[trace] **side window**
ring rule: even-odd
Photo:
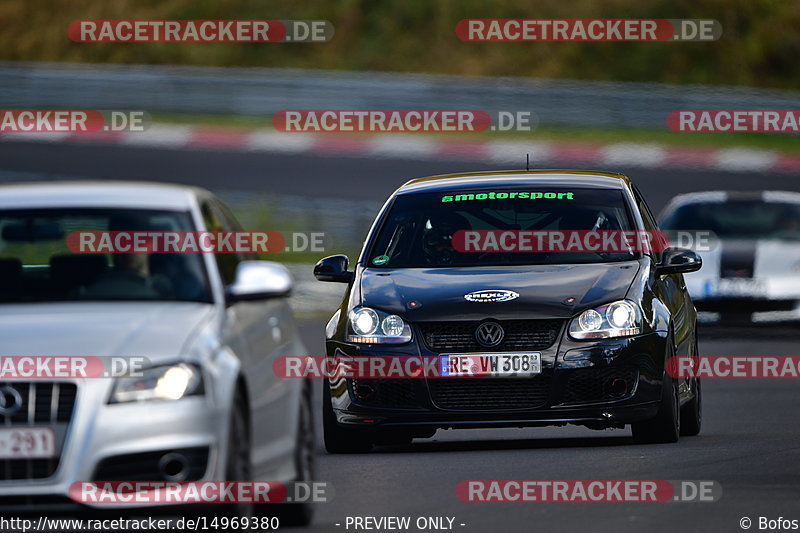
[[[214,254],[215,259],[224,285],[231,285],[234,281],[237,267],[241,259],[238,254]],[[204,201],[201,207],[201,211],[207,231],[228,231],[233,229],[223,224],[223,218],[220,214],[219,210],[213,205],[211,201]]]

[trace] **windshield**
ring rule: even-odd
[[[662,230],[704,230],[714,232],[717,237],[724,239],[759,239],[800,240],[800,204],[754,201],[736,201],[723,203],[694,203],[679,207],[662,222]]]
[[[633,230],[626,203],[621,190],[557,187],[548,189],[526,188],[498,188],[401,195],[396,198],[367,256],[367,265],[371,267],[396,268],[548,264],[585,263],[631,260],[639,254],[632,251],[613,252],[505,251],[467,251],[454,244],[453,236],[461,230],[580,231]]]
[[[0,302],[15,302],[93,300],[127,300],[212,301],[201,254],[72,254],[67,247],[67,236],[74,231],[164,231],[168,230],[185,231],[193,229],[188,212],[118,209],[47,209],[43,210],[0,210]]]

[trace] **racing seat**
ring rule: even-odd
[[[444,212],[432,215],[428,220],[423,232],[421,242],[423,255],[427,264],[440,265],[457,264],[460,254],[452,247],[452,238],[454,233],[459,230],[471,230],[471,225],[465,216],[452,212]]]
[[[606,227],[608,220],[602,211],[585,209],[573,210],[567,213],[562,217],[558,226],[558,230],[571,231],[584,231],[610,229]]]

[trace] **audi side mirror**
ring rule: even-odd
[[[267,299],[288,296],[292,288],[292,279],[288,270],[283,265],[273,262],[252,260],[254,261],[242,261],[237,268],[234,282],[226,290],[226,296],[229,303],[240,301]]]

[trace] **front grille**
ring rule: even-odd
[[[436,406],[443,409],[460,410],[526,409],[535,408],[544,404],[547,400],[551,386],[551,376],[547,374],[541,374],[530,377],[508,378],[494,377],[472,378],[435,378],[428,381],[431,398]]]
[[[617,400],[628,397],[633,393],[638,377],[638,370],[632,366],[593,368],[570,370],[566,371],[566,383],[565,381],[563,404],[587,403]]]
[[[423,322],[418,324],[426,346],[432,351],[437,353],[460,352],[503,352],[514,351],[543,350],[552,346],[557,338],[562,326],[563,320],[507,320],[498,322],[504,330],[505,334],[502,342],[496,346],[489,348],[481,346],[475,339],[476,328],[483,322],[477,321]]]
[[[414,383],[406,379],[352,379],[352,393],[356,401],[369,406],[389,408],[407,408],[418,407],[414,390]]]
[[[17,382],[0,382],[0,388],[10,387],[19,393],[22,403],[18,411],[9,415],[0,415],[0,428],[17,428],[47,426],[53,429],[55,434],[55,444],[57,455],[50,459],[0,459],[0,480],[40,479],[52,476],[58,466],[67,428],[73,414],[77,392],[77,386],[71,383]]]

